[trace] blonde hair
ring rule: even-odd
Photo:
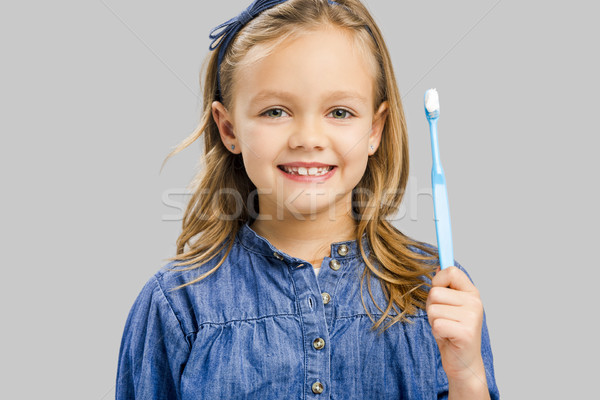
[[[262,46],[261,51],[251,53],[262,57],[287,38],[307,30],[329,27],[342,29],[352,34],[358,46],[370,60],[375,70],[375,108],[383,101],[388,101],[388,114],[378,151],[369,157],[364,175],[352,194],[353,216],[357,222],[357,238],[362,258],[366,265],[361,278],[361,301],[376,330],[388,319],[383,331],[398,321],[409,321],[408,316],[425,307],[427,292],[424,277],[430,278],[436,266],[436,255],[431,248],[402,234],[385,218],[396,215],[407,183],[409,167],[407,131],[403,109],[389,54],[381,33],[366,7],[358,0],[339,0],[333,6],[326,0],[289,0],[263,12],[251,21],[241,30],[230,44],[221,65],[220,74],[222,101],[226,108],[231,102],[236,68],[251,60],[244,58],[254,46]],[[198,268],[225,250],[224,254],[214,267],[197,278],[174,289],[179,289],[200,281],[218,269],[227,258],[239,229],[257,213],[259,199],[255,197],[251,205],[243,200],[241,211],[239,199],[248,199],[256,188],[247,175],[240,155],[232,154],[222,143],[217,126],[212,117],[211,106],[217,94],[217,50],[209,56],[204,80],[203,111],[199,126],[165,158],[164,162],[191,144],[204,133],[204,168],[200,169],[188,188],[193,193],[183,217],[182,231],[177,240],[177,254],[167,260],[178,261],[177,266],[190,266],[182,270]],[[377,304],[371,291],[371,280],[373,276],[380,280],[388,303],[384,310]],[[382,314],[376,322],[366,306],[362,294],[365,277],[370,298]],[[372,257],[367,256],[361,239],[365,232]],[[219,196],[225,190],[234,196]],[[233,215],[237,218],[222,218]],[[422,251],[414,251],[411,246]]]

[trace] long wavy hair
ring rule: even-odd
[[[357,223],[356,236],[365,268],[361,278],[361,300],[367,314],[373,322],[373,330],[382,327],[382,332],[398,321],[408,321],[418,308],[424,309],[428,291],[424,277],[430,278],[437,265],[437,253],[431,247],[405,236],[386,219],[396,214],[401,203],[409,175],[409,163],[406,122],[389,53],[379,29],[366,7],[358,0],[337,0],[335,5],[325,0],[289,0],[263,12],[243,27],[230,44],[221,65],[220,74],[222,102],[227,109],[231,104],[236,69],[254,60],[248,58],[263,57],[292,35],[325,27],[334,27],[351,33],[357,49],[375,66],[375,108],[385,100],[389,108],[379,148],[369,159],[364,175],[352,193],[352,214]],[[217,98],[217,50],[209,55],[204,65],[203,112],[198,127],[168,154],[163,163],[193,143],[204,134],[204,165],[199,166],[197,174],[188,187],[192,194],[183,217],[182,231],[177,240],[176,256],[166,259],[176,262],[179,271],[198,268],[218,255],[223,254],[215,266],[195,279],[173,289],[177,290],[200,281],[214,272],[223,264],[233,245],[235,237],[241,227],[257,215],[258,197],[251,195],[256,188],[247,175],[240,154],[232,154],[222,143],[217,126],[212,117],[211,105]],[[388,304],[382,307],[376,303],[371,290],[371,277],[379,279]],[[372,301],[381,313],[376,321],[365,305],[362,294],[365,280]],[[361,239],[366,232],[371,257],[366,253]]]

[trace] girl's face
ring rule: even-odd
[[[248,176],[257,188],[261,218],[274,220],[295,217],[301,220],[323,215],[333,218],[343,215],[347,216],[351,209],[351,194],[365,172],[368,156],[377,149],[385,121],[387,103],[383,103],[374,112],[374,69],[357,48],[349,34],[336,28],[308,32],[288,39],[265,58],[235,72],[234,92],[231,109],[227,111],[220,102],[213,103],[213,115],[221,133],[221,138],[228,149],[235,145],[234,153],[241,152]],[[297,172],[286,172],[284,166],[297,168]]]

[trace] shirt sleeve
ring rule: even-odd
[[[160,285],[157,277],[153,276],[145,285],[136,299],[130,311],[126,322],[119,352],[116,385],[116,400],[143,399],[181,399],[180,386],[181,376],[190,352],[190,347],[180,324]]]
[[[486,321],[486,315],[484,310],[482,326],[481,347],[482,360],[484,364],[488,388],[491,400],[497,400],[500,398],[498,389],[495,378],[493,362],[493,356],[491,347],[489,334]],[[442,366],[440,353],[437,351],[437,373],[438,387],[440,390],[438,393],[438,400],[447,399],[448,395],[448,381]],[[455,261],[455,265],[464,272],[469,278],[473,282],[469,274],[460,264]]]

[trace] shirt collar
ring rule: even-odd
[[[240,229],[237,235],[238,239],[242,245],[251,251],[259,253],[271,258],[294,263],[301,262],[306,262],[306,260],[291,256],[278,249],[274,246],[265,238],[256,233],[249,225],[248,220]],[[338,259],[348,259],[360,257],[360,249],[357,240],[349,240],[347,241],[335,242],[330,244],[330,257]],[[367,256],[369,255],[369,249],[367,236],[365,231],[362,237],[363,247]]]

